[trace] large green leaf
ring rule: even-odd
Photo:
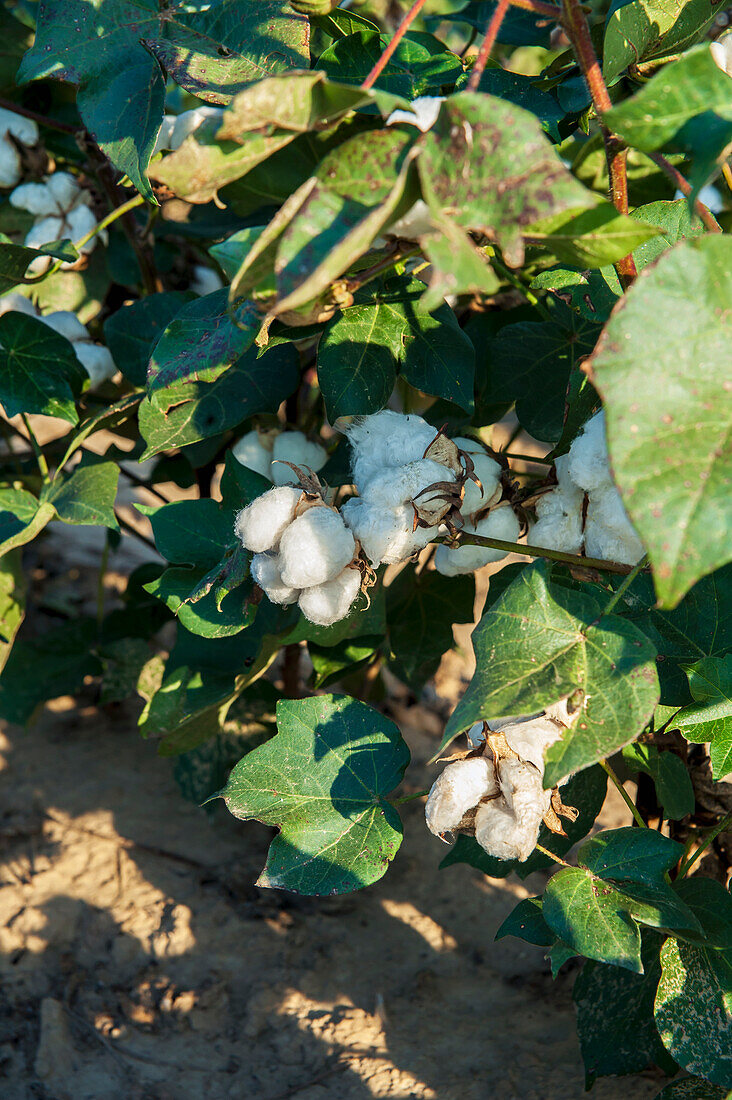
[[[465,92],[452,96],[443,105],[436,123],[426,135],[418,161],[418,168],[424,197],[436,215],[451,218],[465,228],[480,231],[498,243],[512,264],[519,265],[523,257],[522,233],[541,220],[571,210],[576,212],[595,206],[597,200],[576,181],[564,166],[545,135],[537,118],[521,108],[491,96]]]
[[[655,1020],[664,1045],[678,1063],[691,1073],[698,1074],[716,1084],[729,1087],[732,1080],[732,952],[708,950],[668,938],[661,951],[662,972],[656,997]]]
[[[165,570],[160,577],[144,586],[146,591],[162,601],[188,631],[206,638],[227,638],[238,634],[251,624],[256,614],[256,607],[248,602],[246,590],[224,593],[220,602],[211,585],[194,600],[195,595],[201,586],[202,577],[201,570],[184,567],[174,567]]]
[[[80,525],[103,525],[114,530],[119,529],[114,509],[120,467],[114,462],[105,460],[90,452],[84,452],[80,462],[71,471],[58,473],[52,482],[44,489],[41,500],[52,505],[62,522]]]
[[[611,884],[596,878],[582,868],[566,867],[551,878],[544,895],[543,915],[554,933],[578,954],[642,974],[641,943],[639,927],[628,911],[627,901],[622,893]]]
[[[621,879],[636,883],[655,885],[662,883],[664,872],[671,870],[684,855],[683,845],[652,830],[627,827],[603,832],[585,842],[578,852],[578,863],[601,878]]]
[[[661,752],[653,745],[638,741],[622,749],[624,763],[632,770],[639,771],[650,776],[654,782],[657,798],[665,817],[676,821],[695,810],[695,795],[688,769],[684,761],[672,751]]]
[[[714,779],[723,779],[732,769],[732,653],[723,658],[708,657],[687,667],[690,689],[695,702],[681,710],[674,718],[673,725],[681,730],[687,740],[700,743],[711,742],[710,753]]]
[[[634,740],[649,720],[659,696],[652,646],[636,627],[614,615],[602,616],[602,608],[591,595],[553,585],[548,567],[542,562],[526,567],[484,615],[472,635],[477,665],[472,681],[448,723],[442,747],[479,719],[490,719],[512,714],[532,713],[578,691],[581,695],[581,712],[572,729],[546,752],[545,785],[552,786],[571,773],[588,766]]]
[[[728,493],[732,470],[732,415],[729,399],[729,349],[732,338],[732,317],[728,308],[732,290],[732,239],[714,235],[682,242],[642,273],[606,326],[592,360],[595,382],[605,402],[609,448],[614,474],[628,512],[649,554],[661,606],[674,607],[695,581],[732,558],[728,532],[732,516],[732,494]],[[644,370],[638,371],[638,348],[643,348]]]
[[[383,796],[400,782],[410,754],[396,726],[374,710],[347,696],[326,695],[310,699],[281,701],[277,706],[278,736],[251,752],[233,769],[227,785],[221,793],[231,813],[243,819],[257,819],[280,828],[280,834],[273,840],[259,884],[315,895],[341,893],[363,887],[381,878],[400,845],[402,832],[399,815]]]
[[[144,195],[153,196],[144,174],[162,121],[165,84],[160,62],[181,87],[212,102],[225,103],[248,84],[284,68],[307,65],[308,22],[280,0],[259,0],[257,4],[226,0],[200,6],[181,5],[163,10],[146,0],[106,0],[102,5],[86,0],[42,0],[35,44],[24,59],[17,78],[22,82],[51,76],[79,86],[78,107],[86,126],[119,170],[125,172]]]
[[[464,69],[460,59],[435,37],[426,33],[411,32],[400,40],[386,67],[377,79],[376,85],[379,89],[410,100],[420,96],[440,94],[444,85],[452,85]],[[391,40],[389,35],[364,28],[336,41],[323,52],[318,60],[318,67],[326,72],[331,80],[360,86]]]
[[[30,263],[39,257],[49,257],[62,259],[72,263],[78,259],[78,255],[71,241],[67,240],[48,244],[38,249],[12,243],[8,238],[0,233],[0,291],[4,292],[11,289],[23,281]]]
[[[156,508],[145,507],[139,509],[149,516],[157,549],[169,562],[199,566],[209,569],[220,561],[228,547],[234,543],[232,516],[213,499],[205,498],[197,500],[176,501]]]
[[[0,317],[0,400],[9,418],[23,412],[27,414],[38,413],[58,417],[74,425],[78,419],[75,401],[87,376],[76,357],[69,341],[36,318],[16,312],[8,312]]]
[[[619,213],[610,202],[602,202],[590,209],[575,213],[561,213],[539,220],[525,236],[526,244],[537,246],[560,261],[576,265],[583,269],[589,269],[616,262],[659,234],[657,228],[641,220],[640,216],[633,217]]]
[[[625,0],[614,0],[607,18],[603,51],[603,73],[607,83],[614,82],[627,67],[652,58],[658,58],[680,52],[699,39],[714,17],[716,4],[712,0]]]
[[[180,313],[185,301],[184,295],[177,293],[162,293],[150,295],[122,306],[104,321],[104,337],[117,366],[127,379],[136,387],[145,387],[148,367],[152,349],[174,317]]]
[[[448,294],[455,295],[469,294],[485,296],[494,294],[500,288],[500,281],[482,252],[475,247],[466,233],[457,225],[445,218],[435,225],[435,230],[420,238],[420,244],[431,265],[429,288],[422,297],[422,304],[425,309],[435,309]]]
[[[453,624],[461,622],[472,622],[475,587],[473,577],[446,578],[435,572],[423,572],[417,576],[412,570],[404,570],[387,590],[387,615],[391,653],[389,662],[392,670],[414,690],[418,692],[436,671],[443,654],[454,645]]]
[[[718,881],[696,874],[689,878],[677,879],[674,884],[674,888],[687,907],[695,914],[701,925],[705,941],[701,946],[730,951],[732,947],[732,897],[729,891]]]

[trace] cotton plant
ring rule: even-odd
[[[27,147],[34,147],[39,142],[39,131],[36,122],[5,108],[0,108],[0,188],[15,188],[22,179],[22,166],[21,155],[15,142]]]
[[[576,718],[564,700],[539,714],[477,723],[467,733],[470,748],[460,758],[448,763],[429,791],[425,808],[426,825],[433,834],[444,839],[447,834],[464,833],[473,836],[487,854],[501,860],[526,861],[535,849],[542,823],[557,834],[565,834],[559,817],[576,820],[576,810],[563,804],[558,789],[544,789],[544,754],[547,748],[560,739]]]
[[[106,346],[96,343],[90,335],[86,327],[72,311],[53,311],[44,315],[29,299],[17,292],[10,292],[0,296],[0,316],[11,311],[19,312],[34,317],[67,339],[72,345],[75,355],[86,371],[90,379],[91,389],[110,379],[115,375],[117,368],[110,352]]]
[[[65,239],[77,242],[95,229],[97,222],[91,194],[82,187],[73,175],[64,171],[56,171],[39,183],[24,183],[14,189],[9,197],[10,205],[34,215],[35,220],[24,241],[26,246],[36,248]],[[99,240],[106,244],[108,238],[105,230],[101,230],[78,248],[83,256],[93,252]],[[28,269],[35,274],[43,273],[52,264],[51,257],[36,257]],[[64,269],[74,266],[74,262],[66,261],[60,265]]]
[[[274,431],[261,431],[253,428],[238,440],[231,450],[232,455],[244,466],[261,474],[276,485],[299,484],[299,478],[290,464],[304,468],[314,473],[320,471],[327,461],[328,455],[324,447],[318,442],[310,439],[302,432],[294,430]]]
[[[153,155],[160,152],[177,150],[188,137],[193,134],[206,122],[211,119],[221,119],[224,113],[223,108],[216,107],[209,105],[202,105],[177,115],[165,115],[153,150]]]
[[[409,109],[396,109],[387,117],[386,125],[406,124],[414,127],[423,132],[429,131],[437,120],[444,97],[421,96],[414,99],[411,103]],[[427,204],[420,197],[407,212],[388,226],[386,230],[387,234],[409,240],[415,239],[432,229],[432,220]]]
[[[627,514],[620,494],[613,481],[605,433],[605,413],[601,410],[589,420],[566,454],[556,460],[557,487],[542,495],[536,503],[537,522],[530,531],[530,544],[575,554],[583,550],[587,556],[634,566],[644,555],[644,547]]]

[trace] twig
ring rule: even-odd
[[[566,868],[572,868],[572,865],[542,845],[538,843],[535,846],[536,850],[547,856],[557,863]]]
[[[429,789],[425,789],[397,798],[389,799],[390,805],[400,805],[423,797],[429,794]]]
[[[519,544],[472,534],[460,531],[458,535],[458,541],[463,544],[483,546],[529,557],[537,557],[612,573],[627,575],[632,568],[620,563],[584,557],[541,547]]]
[[[693,189],[683,175],[660,153],[649,153],[649,157],[671,180],[687,199],[691,194]],[[706,206],[698,197],[694,203],[694,210],[708,229],[715,233],[721,233],[722,229],[707,206]]]
[[[732,823],[732,813],[728,813],[725,817],[712,828],[701,844],[692,855],[687,857],[679,868],[677,877],[681,878],[685,876],[691,867],[700,857],[703,853],[716,838],[721,833]]]
[[[620,585],[611,598],[602,613],[603,616],[609,614],[614,608],[631,585],[639,573],[645,568],[648,563],[647,555],[644,555]]]
[[[122,517],[115,508],[115,515],[120,527],[132,536],[136,538],[158,554],[158,552],[154,542],[140,532],[130,523]]]
[[[611,109],[612,104],[592,42],[589,25],[580,0],[562,0],[563,10],[563,25],[572,45],[590,92],[595,109],[599,117]],[[628,197],[626,159],[626,150],[620,141],[603,124],[602,128],[609,174],[612,202],[621,214],[628,214]],[[622,286],[625,290],[635,279],[637,271],[633,257],[631,252],[615,265]]]
[[[29,109],[6,98],[0,96],[0,107],[14,113],[30,119],[47,128],[63,133],[75,136],[84,133],[83,123],[75,127]]]
[[[25,412],[20,414],[35,455],[37,464],[43,480],[46,483],[49,479],[49,470],[47,462],[36,436],[30,424],[28,417]]]
[[[639,826],[647,829],[647,825],[640,813],[612,768],[605,760],[599,760],[600,765],[609,777],[615,786],[631,812],[634,819]]]
[[[498,0],[496,8],[489,22],[484,39],[473,66],[467,86],[467,92],[474,92],[478,90],[480,80],[500,30],[503,20],[512,0]]]
[[[505,451],[500,452],[503,457],[509,460],[521,461],[535,463],[549,466],[553,465],[553,460],[543,457]]]
[[[402,20],[389,43],[361,85],[364,90],[372,87],[385,68],[407,30],[425,4],[426,0],[416,0]]]
[[[544,16],[557,22],[561,22],[561,9],[557,4],[547,3],[542,0],[510,0],[510,5],[536,14]]]

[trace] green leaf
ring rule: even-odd
[[[656,940],[647,938],[642,945],[643,974],[639,975],[619,967],[590,961],[586,963],[575,981],[573,996],[577,1011],[577,1025],[586,1076],[586,1087],[590,1088],[596,1077],[602,1076],[639,1073],[653,1063],[672,1073],[676,1068],[662,1044],[654,1022],[654,1001],[660,975],[659,949]]]
[[[424,198],[436,216],[450,218],[463,227],[484,233],[499,244],[511,265],[518,266],[524,257],[522,235],[543,218],[569,211],[579,211],[595,205],[597,200],[574,179],[564,166],[543,132],[537,118],[529,112],[491,96],[465,92],[451,96],[443,105],[436,123],[424,137],[418,167]]]
[[[120,529],[114,511],[120,467],[114,462],[105,460],[90,452],[84,452],[80,462],[69,472],[58,472],[54,479],[43,491],[40,501],[52,504],[59,518],[66,523],[78,525],[102,525],[114,530]]]
[[[562,212],[539,220],[524,237],[526,244],[537,246],[560,261],[584,268],[595,268],[616,262],[641,245],[657,236],[659,231],[652,225],[643,222],[638,218],[618,213],[610,202],[601,202],[592,208],[576,213]]]
[[[675,880],[674,889],[685,904],[695,915],[700,923],[707,942],[701,945],[727,951],[732,950],[732,897],[729,892],[720,882],[698,875],[692,877]]]
[[[275,412],[282,401],[293,392],[299,381],[299,364],[296,350],[291,344],[271,348],[260,356],[259,349],[251,347],[238,360],[213,382],[188,382],[178,383],[142,402],[139,415],[140,433],[148,446],[142,458],[147,458],[166,449],[185,446],[203,439],[207,439],[237,425],[256,413]]]
[[[542,899],[538,897],[529,897],[521,900],[501,925],[495,935],[495,941],[510,935],[539,946],[551,947],[555,942],[556,937],[544,920],[542,910]]]
[[[550,42],[551,24],[544,16],[540,16],[532,12],[509,7],[498,31],[496,42],[520,46],[539,46],[548,47]],[[449,17],[451,21],[466,23],[484,35],[490,20],[494,14],[497,6],[495,0],[471,0],[462,9],[451,13]]]
[[[10,655],[16,635],[25,616],[26,590],[26,581],[20,550],[14,550],[0,557],[0,673],[4,667]]]
[[[653,830],[627,827],[603,832],[585,842],[579,850],[578,860],[581,865],[599,877],[626,880],[630,882],[657,885],[663,882],[663,874],[673,868],[684,855],[684,846]]]
[[[730,1100],[730,1094],[726,1088],[714,1085],[697,1077],[686,1077],[669,1083],[658,1095],[654,1100]]]
[[[257,609],[250,605],[247,599],[247,593],[235,592],[223,596],[220,602],[211,588],[194,600],[195,595],[203,580],[200,570],[185,567],[174,567],[165,570],[160,577],[144,586],[146,591],[162,601],[177,618],[181,625],[191,632],[206,638],[227,638],[238,634],[251,624]]]
[[[639,973],[643,972],[640,949],[641,943],[638,926],[628,912],[626,898],[613,885],[595,877],[581,868],[566,867],[552,877],[544,894],[544,917],[554,933],[578,954]]]
[[[152,349],[174,317],[179,314],[185,302],[184,294],[176,293],[153,294],[123,305],[104,321],[104,338],[117,366],[127,380],[137,387],[144,387],[147,379],[147,371]]]
[[[655,1011],[656,1026],[666,1048],[680,1065],[691,1073],[700,1075],[713,1083],[728,1087],[732,1076],[732,953],[704,949],[668,938],[661,951],[662,972],[657,993]]]
[[[15,312],[9,312],[0,317],[0,400],[9,418],[21,412],[28,414],[39,413],[60,418],[74,425],[78,420],[75,401],[87,376],[76,357],[69,341],[36,318]]]
[[[481,719],[532,713],[580,690],[583,696],[580,715],[571,730],[546,753],[545,786],[552,786],[566,776],[605,757],[635,739],[649,721],[659,696],[652,645],[633,625],[615,615],[603,616],[600,604],[588,594],[555,586],[545,562],[525,567],[496,603],[485,613],[472,636],[478,666],[468,689],[448,722],[441,750],[460,732]]]
[[[534,78],[502,68],[498,63],[490,61],[481,76],[477,91],[496,97],[525,109],[538,118],[544,130],[553,141],[560,142],[559,125],[565,117],[566,112],[560,105],[555,95],[536,86]],[[502,26],[502,30],[512,15],[527,15],[510,8]],[[467,72],[458,85],[457,90],[461,90],[471,76]],[[525,38],[518,44],[523,45],[528,44]],[[498,41],[505,40],[499,31]]]
[[[138,508],[149,516],[157,549],[169,561],[180,564],[196,565],[209,569],[218,565],[227,550],[235,541],[232,516],[212,498],[176,501],[156,508]]]
[[[607,18],[603,51],[603,75],[607,83],[613,83],[629,65],[634,65],[652,58],[661,58],[672,53],[678,53],[698,40],[714,18],[715,6],[713,0],[630,0],[614,0]]]
[[[391,652],[389,666],[396,675],[415,691],[419,691],[434,674],[444,653],[454,645],[453,627],[455,623],[472,622],[475,593],[474,579],[470,576],[447,578],[436,572],[423,572],[418,575],[411,570],[404,570],[387,589],[387,607],[388,635]]]
[[[448,294],[457,295],[468,294],[486,296],[494,294],[500,288],[500,281],[484,255],[477,249],[464,231],[447,219],[442,219],[435,231],[420,239],[420,244],[432,268],[429,285],[420,302],[424,309],[431,310],[440,305]]]
[[[25,278],[28,267],[33,260],[41,256],[63,259],[72,263],[78,259],[78,254],[70,240],[50,243],[37,249],[14,243],[0,233],[0,292],[4,292],[13,288]]]
[[[277,708],[278,736],[248,754],[234,769],[221,795],[232,814],[244,820],[253,818],[281,828],[270,847],[267,862],[257,884],[317,895],[342,893],[366,886],[382,877],[401,843],[401,822],[395,809],[383,797],[401,781],[410,754],[396,726],[377,712],[347,696],[327,695],[308,699],[280,701]]]
[[[680,243],[642,273],[612,316],[592,357],[593,378],[606,406],[608,441],[614,476],[633,523],[647,549],[653,568],[660,606],[674,607],[695,581],[732,558],[727,532],[732,516],[732,497],[727,490],[732,472],[728,363],[732,321],[727,307],[732,293],[732,241],[727,237],[713,235]],[[644,349],[644,370],[638,372],[636,348]]]
[[[6,721],[22,725],[28,722],[38,706],[48,700],[76,692],[81,686],[86,676],[97,674],[101,669],[100,663],[92,651],[92,646],[97,636],[97,623],[88,619],[77,619],[44,631],[42,635],[28,641],[22,637],[17,639],[0,676],[0,715]]]
[[[314,688],[320,689],[361,668],[371,661],[383,642],[382,635],[374,635],[353,639],[349,638],[335,646],[319,646],[313,642],[308,643],[308,651],[314,668]]]
[[[399,43],[376,82],[378,88],[409,100],[420,96],[440,94],[444,85],[452,85],[463,70],[461,60],[435,37],[427,33],[409,32]],[[323,52],[318,60],[318,68],[324,70],[331,80],[349,84],[361,85],[372,68],[390,42],[390,35],[371,31],[367,27],[336,41]]]
[[[224,470],[222,475],[220,487],[223,507],[233,515],[263,493],[269,490],[273,486],[269,479],[245,466],[237,460],[229,449],[224,458]]]
[[[723,779],[732,769],[732,653],[723,658],[708,657],[687,667],[690,690],[695,702],[681,710],[674,719],[674,727],[680,729],[687,740],[699,743],[711,742],[710,752],[713,774],[716,780]]]
[[[660,752],[654,745],[636,742],[622,749],[623,761],[633,770],[640,771],[650,776],[654,782],[657,798],[666,818],[677,821],[689,813],[693,813],[695,806],[695,796],[688,770],[683,760],[672,751]]]

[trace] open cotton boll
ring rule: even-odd
[[[192,269],[192,276],[190,284],[190,289],[195,293],[201,296],[210,294],[222,288],[224,284],[218,273],[211,268],[201,264],[195,264]]]
[[[270,552],[257,554],[252,559],[250,569],[253,579],[263,590],[269,600],[273,603],[283,605],[289,605],[297,601],[300,594],[299,590],[285,584],[282,580],[280,556]]]
[[[520,760],[509,759],[500,761],[498,765],[498,779],[501,791],[520,828],[533,837],[530,849],[518,858],[525,859],[535,846],[542,819],[551,803],[551,790],[545,790],[543,786],[543,771],[538,770],[533,764]]]
[[[113,377],[116,372],[116,365],[108,348],[102,345],[97,344],[89,340],[73,342],[74,352],[89,376],[92,388]]]
[[[457,828],[467,813],[478,805],[483,798],[498,795],[498,787],[492,761],[480,756],[448,764],[430,789],[425,808],[425,816],[428,829],[438,837]]]
[[[506,556],[507,551],[481,546],[467,544],[452,550],[443,544],[439,546],[434,559],[436,569],[445,576],[454,576],[472,572],[488,564],[502,560]],[[520,530],[520,523],[510,506],[502,506],[494,509],[476,524],[466,523],[463,529],[466,533],[512,542],[517,540]]]
[[[7,189],[15,187],[19,182],[22,176],[22,170],[21,159],[17,149],[7,140],[0,139],[0,188]]]
[[[88,341],[90,337],[86,328],[79,320],[75,313],[68,311],[55,311],[41,318],[46,325],[73,343],[80,340]]]
[[[66,225],[69,236],[74,243],[92,231],[96,226],[97,220],[93,210],[87,205],[81,204],[70,211],[66,217]],[[87,254],[93,251],[98,239],[102,237],[101,234],[92,238],[81,246],[80,251]]]
[[[475,818],[475,839],[488,854],[503,861],[514,860],[525,861],[534,850],[537,842],[541,820],[525,819],[519,822],[505,799],[501,797],[478,806]]]
[[[0,108],[0,188],[8,188],[15,187],[19,182],[22,176],[22,164],[19,152],[12,140],[11,136],[24,145],[29,146],[35,145],[39,139],[38,127],[34,121],[4,108]]]
[[[461,509],[462,515],[472,515],[481,510],[490,507],[497,502],[502,494],[501,475],[501,465],[484,452],[471,455],[474,466],[474,472],[481,482],[482,488],[470,479],[465,482],[464,497]],[[456,441],[460,447],[460,442]]]
[[[388,510],[358,498],[351,498],[340,508],[343,518],[361,544],[364,552],[373,565],[383,564],[396,564],[409,558],[428,544],[438,534],[438,527],[418,528],[413,530],[414,510],[411,505],[404,505],[394,510]]]
[[[604,411],[600,411],[586,423],[582,432],[571,444],[565,469],[569,476],[576,485],[587,491],[603,487],[612,483],[605,432],[605,420]]]
[[[170,148],[174,150],[178,149],[185,139],[192,134],[207,120],[213,118],[222,118],[224,109],[212,106],[201,106],[182,113],[176,118],[170,139]]]
[[[27,233],[24,242],[26,246],[36,248],[63,239],[64,235],[64,220],[59,216],[47,216],[36,222]],[[43,260],[50,264],[52,259],[44,257],[37,257]]]
[[[568,553],[578,553],[583,541],[582,518],[583,492],[574,485],[565,483],[539,497],[536,505],[537,523],[532,527],[530,541],[532,545],[553,549]]]
[[[444,466],[429,459],[419,459],[395,468],[389,467],[377,474],[364,485],[361,494],[363,499],[369,503],[388,509],[395,509],[417,497],[420,492],[436,482],[455,481],[455,475]],[[418,500],[421,505],[429,502],[430,494],[426,494]]]
[[[235,532],[244,547],[256,553],[260,553],[276,547],[279,543],[283,533],[294,520],[296,507],[302,495],[301,490],[285,486],[272,489],[256,498],[253,502],[238,513],[235,524]]]
[[[396,109],[389,115],[386,122],[387,126],[394,125],[398,123],[405,123],[415,126],[423,132],[428,131],[436,122],[444,97],[437,97],[421,96],[411,101],[410,110]]]
[[[339,513],[327,506],[311,508],[295,519],[282,534],[280,545],[281,570],[284,583],[294,587],[303,588],[322,584],[336,577],[353,559],[355,552],[355,544],[353,536]],[[272,491],[279,493],[287,486]]]
[[[398,219],[387,226],[384,232],[388,234],[409,240],[415,240],[430,231],[434,224],[428,207],[423,199],[418,199],[408,211]]]
[[[152,156],[160,152],[171,149],[171,141],[176,122],[176,116],[166,114],[163,119],[153,151]]]
[[[37,311],[31,300],[16,292],[10,292],[0,296],[0,316],[11,311],[20,312],[30,316],[37,316]]]
[[[510,748],[523,760],[533,764],[542,776],[544,769],[544,754],[546,749],[560,739],[562,730],[558,723],[548,716],[541,716],[528,721],[517,722],[503,726],[501,730]]]
[[[37,143],[39,139],[39,132],[37,124],[31,119],[4,108],[0,108],[0,136],[4,137],[9,134],[25,145],[31,146]]]
[[[729,76],[732,77],[732,32],[724,35],[716,41],[710,44],[710,51],[715,62],[718,67]]]
[[[255,429],[245,434],[231,449],[232,456],[244,466],[259,473],[272,481],[272,472],[270,468],[272,456],[271,452],[263,446],[259,432]]]
[[[359,490],[374,476],[386,467],[400,466],[421,459],[436,435],[435,429],[420,417],[413,414],[403,414],[384,409],[378,413],[356,419],[345,430],[352,448],[352,467],[354,480]]]
[[[276,485],[292,484],[297,482],[297,475],[285,462],[290,462],[302,467],[308,467],[315,473],[324,466],[327,460],[327,451],[318,443],[310,440],[300,431],[285,431],[275,437],[273,445],[271,470],[269,475]]]
[[[70,173],[58,171],[48,177],[45,186],[55,201],[59,212],[65,212],[70,210],[81,196],[81,189],[77,181]]]
[[[60,212],[55,198],[46,185],[42,183],[25,183],[15,188],[9,197],[9,201],[12,206],[37,216],[58,215]]]
[[[644,554],[644,548],[624,508],[620,494],[613,484],[602,489],[590,493],[584,532],[585,551],[588,556],[634,566]]]
[[[337,577],[325,583],[306,588],[300,593],[299,602],[300,609],[309,621],[319,626],[328,626],[345,618],[349,613],[360,591],[361,577],[358,569],[346,567]]]

